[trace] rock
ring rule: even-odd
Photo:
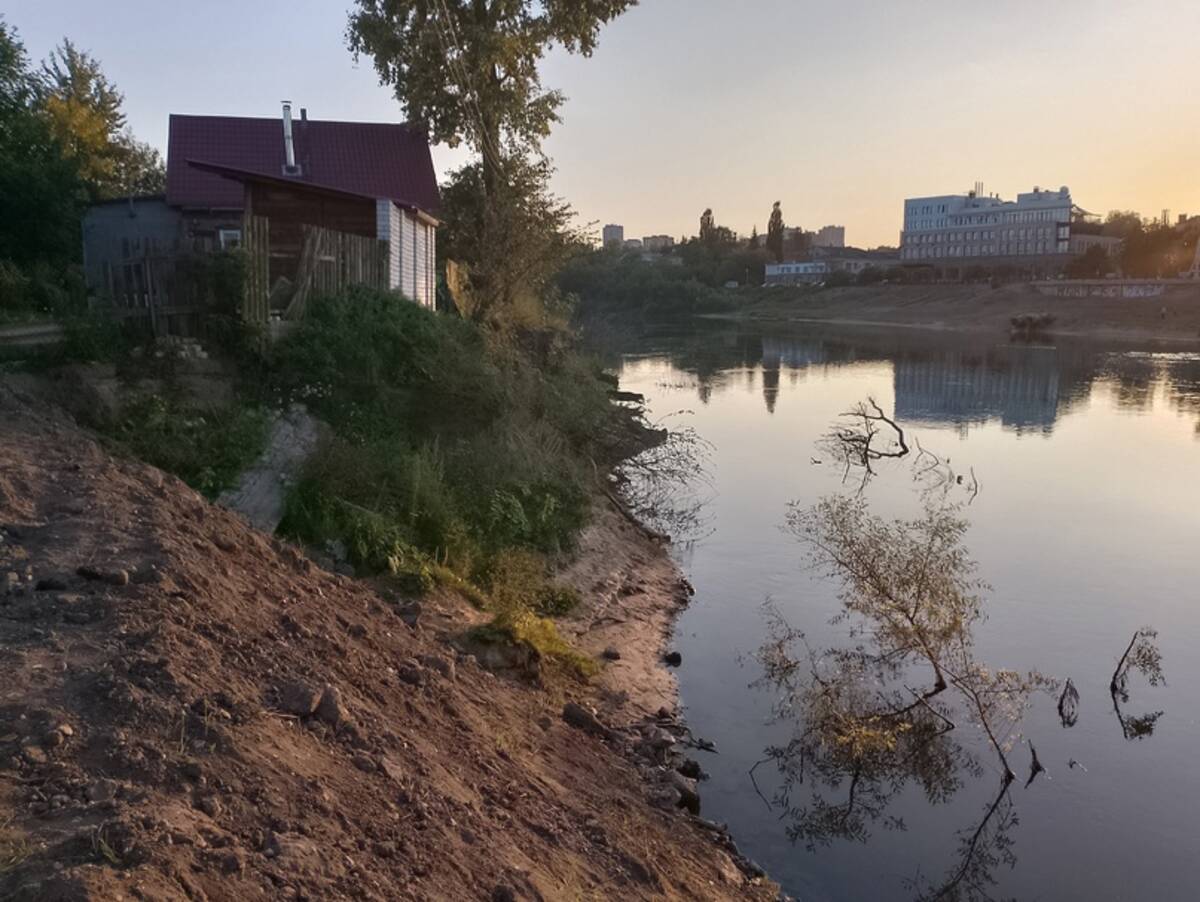
[[[68,587],[67,582],[60,578],[52,577],[38,580],[35,586],[35,591],[65,591]]]
[[[422,612],[422,605],[418,602],[413,601],[397,606],[395,610],[397,616],[406,623],[409,627],[414,628],[418,627]]]
[[[438,655],[422,655],[418,659],[421,664],[428,669],[436,671],[449,680],[454,680],[456,677],[456,670],[454,661],[451,658]]]
[[[377,770],[377,766],[375,760],[365,753],[359,753],[354,756],[353,761],[354,765],[360,770],[367,773],[372,773]]]
[[[64,736],[58,729],[52,729],[43,734],[41,740],[41,744],[46,748],[55,748],[62,745],[65,740]]]
[[[325,685],[315,710],[316,716],[321,720],[335,727],[345,723],[349,720],[348,714],[342,699],[340,690],[330,685]]]
[[[510,886],[506,884],[498,884],[493,890],[490,898],[491,902],[516,902],[516,894],[514,889]]]
[[[74,734],[74,729],[69,723],[60,723],[55,729],[66,737],[72,737]]]
[[[677,772],[673,771],[669,774],[670,785],[679,793],[678,807],[684,808],[694,815],[699,815],[700,809],[700,797],[696,790],[694,783]]]
[[[240,853],[236,850],[229,850],[220,855],[219,861],[222,871],[228,874],[239,873],[244,869],[244,862]]]
[[[22,748],[21,753],[26,762],[36,765],[44,764],[48,761],[48,757],[45,751],[40,747],[33,745],[27,745]]]
[[[128,572],[124,569],[114,569],[110,570],[100,569],[85,565],[77,568],[76,573],[85,579],[104,582],[111,585],[120,587],[128,585],[130,580]]]
[[[687,778],[695,780],[702,778],[703,772],[698,762],[693,759],[685,759],[677,768],[678,773]]]
[[[591,711],[576,702],[567,702],[563,709],[562,717],[565,722],[574,727],[592,735],[608,739],[611,735],[611,731]]]
[[[621,653],[615,648],[611,646],[605,648],[601,655],[604,659],[614,661],[621,659]]]
[[[425,681],[425,672],[421,667],[418,661],[414,659],[410,659],[398,667],[397,673],[400,680],[408,685],[417,686],[421,686]]]
[[[316,711],[321,698],[320,694],[311,687],[301,683],[295,682],[282,685],[278,692],[279,702],[281,709],[288,713],[303,717],[311,715]]]
[[[85,792],[87,799],[92,802],[107,802],[114,799],[118,788],[117,782],[110,779],[99,779],[89,784]]]
[[[403,785],[405,774],[404,769],[394,760],[386,756],[381,756],[377,762],[378,767],[390,780],[399,785]]]
[[[222,534],[213,538],[213,544],[222,551],[230,553],[237,549],[237,543],[231,538]]]
[[[677,667],[681,665],[682,659],[681,653],[677,651],[673,651],[663,655],[663,661],[669,666]]]
[[[221,812],[221,806],[217,798],[213,795],[209,794],[198,799],[196,803],[196,807],[211,817],[216,818]]]

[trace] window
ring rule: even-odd
[[[242,247],[242,234],[241,229],[218,229],[218,245],[221,250],[230,250]]]

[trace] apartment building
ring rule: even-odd
[[[910,198],[904,201],[904,222],[900,245],[901,263],[926,263],[940,266],[1018,264],[1044,269],[1060,266],[1069,258],[1073,205],[1069,189],[1065,186],[1055,191],[1034,188],[1031,192],[1018,194],[1016,201],[1005,201],[994,195],[983,195],[979,184],[969,194]]]

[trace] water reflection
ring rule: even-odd
[[[998,774],[997,790],[979,821],[958,830],[957,859],[940,880],[918,872],[904,884],[917,900],[986,900],[997,883],[996,868],[1017,864],[1011,830],[1019,822],[1012,794],[1016,751],[1028,748],[1027,791],[1045,770],[1032,741],[1023,736],[1023,719],[1036,692],[1056,697],[1063,728],[1076,725],[1080,695],[1074,685],[1037,672],[988,667],[975,653],[975,628],[984,621],[987,591],[965,544],[967,499],[950,466],[928,452],[934,463],[913,459],[909,471],[922,511],[916,518],[887,520],[873,514],[862,491],[825,496],[812,506],[791,505],[786,528],[806,547],[813,570],[837,583],[840,608],[833,622],[848,625],[851,643],[815,649],[778,609],[768,604],[767,637],[756,655],[763,675],[753,684],[774,694],[774,718],[792,727],[788,742],[769,746],[750,774],[757,794],[786,822],[786,836],[812,850],[836,841],[868,842],[875,827],[905,831],[904,818],[890,813],[895,799],[917,788],[929,805],[943,805],[991,770]],[[1162,711],[1129,717],[1120,706],[1130,699],[1129,679],[1136,672],[1153,687],[1163,683],[1162,661],[1153,628],[1137,629],[1116,666],[1110,685],[1113,707],[1126,740],[1150,737]],[[847,461],[873,474],[871,451],[877,421],[887,422],[900,437],[887,459],[909,458],[902,431],[872,401],[859,407],[863,427],[835,430],[826,442],[847,445]],[[754,773],[764,764],[774,765],[776,787],[771,798],[763,794]]]
[[[1014,432],[1051,432],[1057,421],[1101,386],[1111,389],[1118,407],[1135,412],[1149,410],[1159,390],[1178,412],[1196,416],[1200,432],[1200,355],[1189,353],[1115,353],[1094,342],[1064,340],[1052,346],[999,343],[983,337],[906,332],[902,335],[856,329],[849,338],[844,330],[813,328],[798,336],[763,335],[723,327],[720,331],[701,329],[688,335],[673,334],[668,338],[672,365],[695,376],[696,398],[704,405],[737,374],[751,386],[761,370],[761,394],[767,413],[776,413],[783,377],[793,382],[809,372],[863,363],[892,363],[896,418],[916,423],[953,424],[963,429],[995,420]],[[651,337],[644,345],[648,351],[664,343]]]

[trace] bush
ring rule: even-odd
[[[135,456],[178,476],[210,499],[232,485],[238,476],[264,449],[267,435],[267,417],[261,409],[236,405],[208,408],[187,406],[168,398],[154,395],[141,398],[125,406],[109,434]]]
[[[471,324],[434,314],[391,294],[359,289],[335,298],[315,299],[306,320],[278,349],[271,363],[273,379],[285,396],[305,401],[333,427],[334,437],[314,457],[292,494],[281,530],[307,541],[338,539],[355,548],[356,564],[375,571],[386,570],[392,544],[403,543],[459,577],[472,578],[496,555],[513,547],[548,555],[568,547],[587,516],[594,459],[603,462],[612,455],[623,414],[608,402],[608,389],[596,367],[558,342],[505,342]],[[370,531],[359,521],[368,514],[373,519]]]

